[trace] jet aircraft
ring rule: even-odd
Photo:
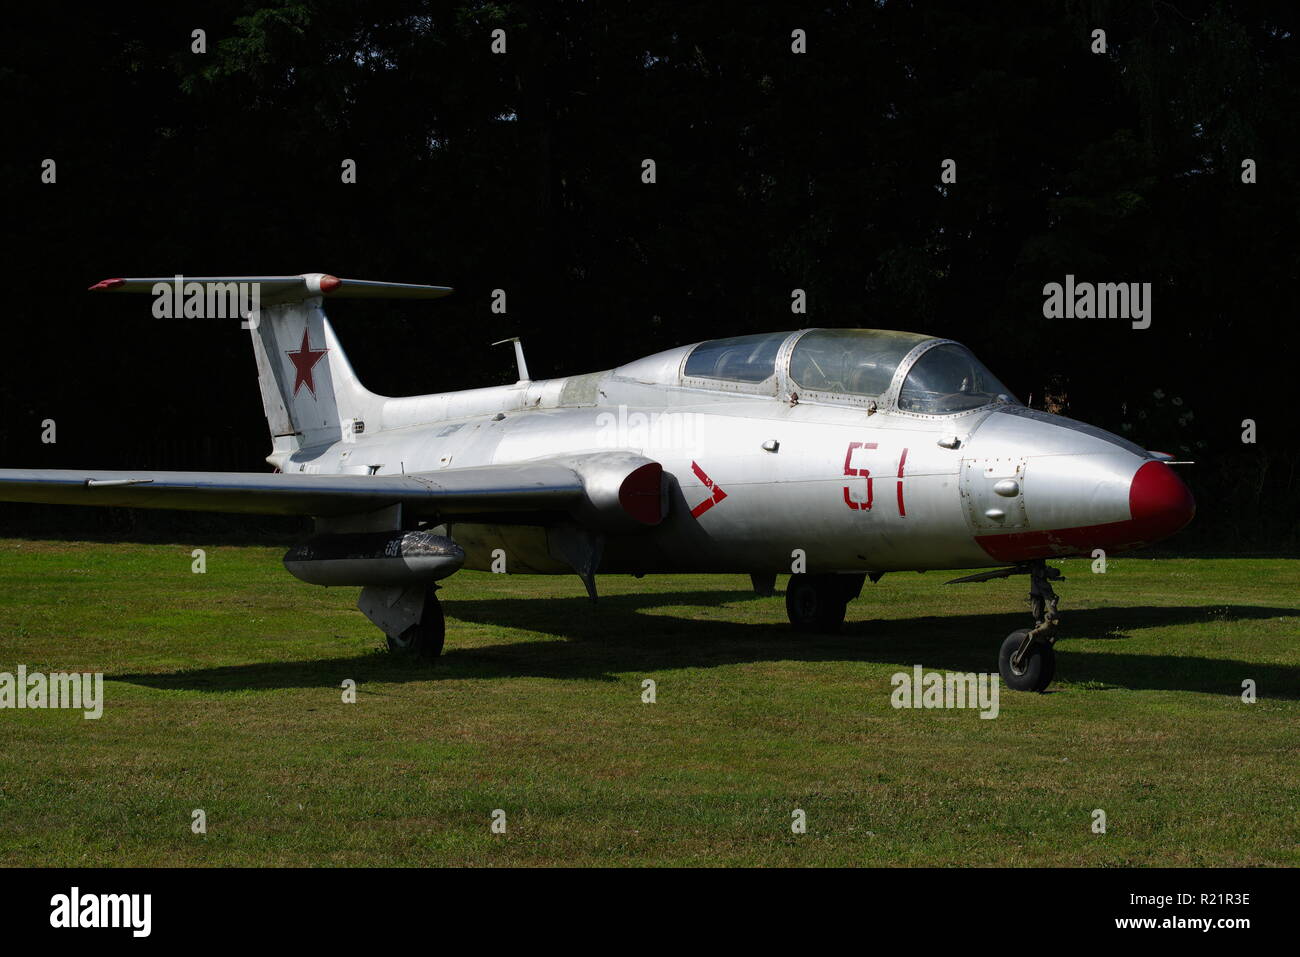
[[[268,473],[0,469],[0,501],[302,515],[313,519],[314,534],[283,556],[287,570],[309,584],[360,587],[359,609],[385,633],[390,650],[432,658],[442,653],[445,631],[437,584],[463,568],[533,574],[578,574],[594,600],[598,574],[747,573],[759,594],[773,594],[778,575],[789,574],[784,600],[791,625],[801,632],[835,632],[865,584],[890,572],[991,568],[955,582],[1027,575],[1033,623],[1006,636],[998,653],[1001,678],[1012,689],[1041,692],[1053,678],[1059,619],[1051,558],[1122,552],[1166,539],[1192,520],[1193,496],[1160,454],[1085,423],[1027,408],[965,347],[955,341],[904,331],[816,328],[742,335],[673,348],[602,372],[532,381],[516,340],[519,381],[509,385],[395,398],[373,394],[359,382],[323,310],[325,300],[356,298],[426,299],[447,295],[448,287],[350,280],[313,272],[297,276],[187,278],[200,295],[251,282],[260,290],[260,308],[248,322],[271,442]],[[98,293],[164,293],[174,277],[105,280],[90,287]]]

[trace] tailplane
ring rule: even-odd
[[[154,316],[164,317],[221,318],[240,316],[251,333],[264,408],[273,442],[272,462],[278,465],[285,455],[297,449],[332,443],[378,426],[384,398],[367,390],[357,378],[322,308],[325,298],[437,298],[451,293],[449,287],[341,279],[322,273],[295,276],[134,278],[105,280],[91,287],[92,291],[143,292],[155,295]]]

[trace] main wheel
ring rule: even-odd
[[[399,637],[387,636],[387,641],[390,652],[397,654],[412,655],[424,660],[433,660],[440,656],[443,649],[445,637],[445,621],[434,586],[427,590],[419,624],[408,627]]]
[[[1029,630],[1021,629],[1011,633],[1002,644],[999,655],[999,672],[1004,683],[1011,689],[1020,691],[1041,692],[1050,684],[1055,672],[1055,650],[1051,645],[1038,641],[1031,644],[1017,667],[1012,667],[1011,658],[1018,650]]]
[[[790,577],[786,590],[786,607],[789,620],[796,631],[808,633],[833,633],[839,630],[845,618],[847,606],[843,585],[832,575],[795,574]]]

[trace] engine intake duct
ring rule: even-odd
[[[585,492],[585,501],[573,511],[574,517],[584,526],[605,531],[617,532],[632,531],[659,524],[667,514],[667,496],[661,463],[632,452],[622,450],[560,458],[554,460],[570,467],[580,476]]]

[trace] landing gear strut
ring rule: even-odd
[[[415,656],[427,660],[436,659],[442,652],[445,634],[445,624],[435,583],[419,583],[406,586],[368,586],[363,589],[357,604],[360,610],[385,633],[389,650],[395,654]]]
[[[786,588],[786,607],[789,620],[796,631],[808,633],[836,633],[845,619],[847,603],[860,595],[865,576],[846,574],[800,574],[792,574]]]
[[[437,585],[430,585],[426,588],[419,621],[407,627],[398,636],[386,635],[389,651],[396,654],[412,655],[427,661],[439,657],[443,649],[445,636],[445,621],[436,592]]]
[[[1054,676],[1056,663],[1054,646],[1059,618],[1057,613],[1058,597],[1052,588],[1051,581],[1061,579],[1060,570],[1046,566],[1045,560],[1039,559],[1028,563],[1031,608],[1035,623],[1033,628],[1013,631],[1003,642],[999,654],[999,670],[1003,682],[1014,690],[1041,692],[1048,686]]]

